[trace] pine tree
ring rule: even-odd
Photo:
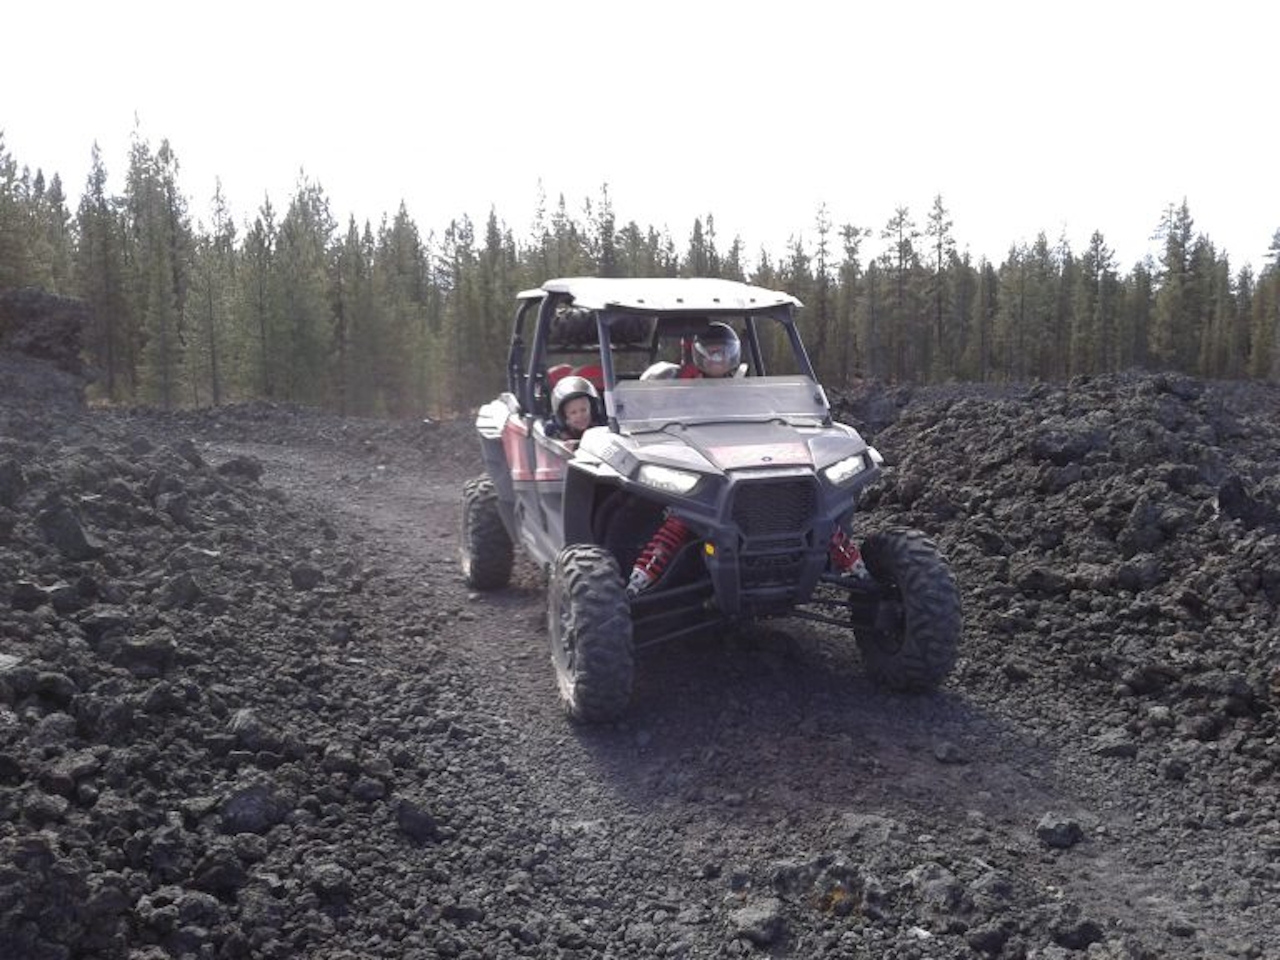
[[[706,225],[705,234],[706,238],[707,268],[706,276],[714,278],[721,278],[723,269],[722,260],[717,246],[714,216],[708,212],[706,219]]]
[[[525,249],[524,287],[536,287],[555,276],[550,255],[552,244],[551,232],[547,222],[546,207],[546,193],[540,178],[537,185],[537,197],[529,241]]]
[[[136,313],[132,310],[125,273],[124,225],[117,203],[106,194],[107,174],[96,142],[91,152],[91,167],[77,212],[76,229],[78,240],[74,255],[75,292],[91,306],[91,324],[84,337],[84,347],[97,376],[96,388],[111,402],[133,398],[136,386],[136,359],[130,318]]]
[[[887,333],[887,319],[889,300],[885,292],[886,282],[882,258],[871,260],[865,271],[862,296],[858,300],[859,307],[857,325],[860,340],[864,345],[864,372],[868,379],[893,381],[895,377],[892,363],[893,337]]]
[[[665,229],[659,234],[651,229],[655,242],[653,246],[655,251],[654,262],[655,276],[675,278],[679,276],[680,259],[674,241],[669,232]]]
[[[1012,247],[998,269],[997,310],[993,327],[992,352],[992,365],[997,381],[1018,380],[1027,378],[1026,347],[1024,340],[1026,333],[1027,268],[1025,244]]]
[[[279,228],[277,255],[279,270],[281,320],[287,356],[284,399],[311,404],[321,404],[332,398],[332,332],[334,327],[330,286],[330,246],[335,227],[328,200],[319,184],[309,181],[304,174],[300,178],[297,188]]]
[[[594,219],[591,224],[591,246],[595,268],[595,275],[603,277],[613,277],[620,276],[620,259],[616,229],[615,216],[607,184],[603,184]]]
[[[852,381],[865,375],[864,362],[865,344],[860,343],[858,335],[858,310],[862,283],[861,242],[871,231],[846,223],[839,230],[842,246],[842,259],[838,268],[836,322],[837,355],[839,368],[837,382],[841,387],[848,387]]]
[[[1235,307],[1231,321],[1232,328],[1229,336],[1230,348],[1227,377],[1240,380],[1248,375],[1248,360],[1251,349],[1251,321],[1255,291],[1255,280],[1251,266],[1247,263],[1237,274],[1235,285]]]
[[[977,268],[972,310],[968,319],[960,368],[961,377],[985,383],[994,378],[992,361],[993,339],[999,308],[1000,281],[994,266],[984,258]]]
[[[797,234],[791,237],[788,244],[786,259],[779,261],[777,284],[781,289],[788,290],[805,304],[805,311],[807,315],[811,314],[816,298],[815,294],[817,279],[813,271],[814,260],[805,245],[803,236]],[[811,315],[805,322],[807,326],[813,326]]]
[[[931,303],[932,325],[930,370],[933,379],[941,379],[952,364],[947,317],[954,312],[948,301],[948,269],[955,255],[955,241],[952,233],[953,223],[943,203],[942,196],[938,193],[928,216],[924,233],[928,241],[930,257],[928,295]]]
[[[1024,291],[1023,342],[1031,348],[1026,373],[1035,378],[1053,378],[1056,372],[1060,322],[1059,295],[1061,284],[1060,261],[1048,244],[1046,233],[1040,232],[1026,255],[1027,285]]]
[[[1070,375],[1070,351],[1073,299],[1079,276],[1079,265],[1065,236],[1061,236],[1053,252],[1052,261],[1055,267],[1053,314],[1050,323],[1049,350],[1043,366],[1045,376],[1059,381]]]
[[[1088,374],[1115,370],[1117,363],[1117,329],[1119,302],[1119,287],[1115,271],[1114,254],[1107,246],[1101,232],[1095,231],[1091,237],[1089,246],[1081,258],[1075,277],[1070,326],[1070,374]]]
[[[376,355],[375,373],[380,387],[382,408],[393,417],[404,417],[422,410],[425,401],[418,393],[415,358],[426,348],[420,339],[423,317],[426,312],[428,266],[422,241],[416,225],[402,202],[392,223],[383,225],[379,232],[374,260],[374,272],[380,347]]]
[[[32,176],[25,170],[19,182],[22,213],[22,229],[27,275],[23,282],[51,292],[65,295],[71,292],[72,241],[70,227],[70,217],[59,177],[55,174],[47,185],[40,170]]]
[[[745,255],[744,246],[740,236],[735,237],[723,259],[721,266],[720,275],[727,279],[741,282],[745,280],[745,273],[743,263],[743,259]]]
[[[942,363],[935,379],[941,380],[959,377],[966,348],[966,338],[974,323],[974,316],[979,307],[979,279],[978,270],[974,268],[968,251],[959,257],[952,249],[946,271],[946,302],[949,308],[944,315],[944,341],[942,345]]]
[[[247,231],[241,254],[243,294],[241,300],[243,313],[240,327],[246,339],[254,343],[250,367],[258,395],[266,399],[274,399],[279,396],[286,377],[286,365],[277,248],[279,237],[274,210],[268,197],[264,200],[254,221]]]
[[[1276,229],[1266,256],[1268,262],[1259,277],[1252,303],[1250,346],[1248,365],[1249,375],[1261,379],[1272,379],[1280,377],[1280,229]]]
[[[1236,347],[1232,342],[1235,331],[1234,319],[1236,309],[1235,296],[1229,263],[1226,257],[1217,258],[1210,269],[1207,297],[1201,311],[1204,318],[1200,341],[1200,350],[1196,371],[1199,376],[1220,378],[1232,376],[1228,373]]]
[[[336,254],[333,302],[334,332],[334,390],[337,409],[344,415],[369,416],[375,412],[376,375],[374,357],[379,353],[381,328],[376,316],[373,277],[371,228],[367,220],[362,233],[353,216],[349,216],[345,237]]]
[[[200,231],[197,236],[192,281],[192,312],[196,320],[191,341],[191,363],[194,403],[201,405],[205,391],[211,403],[217,407],[226,401],[228,389],[229,359],[233,354],[232,335],[234,320],[237,314],[236,231],[219,179],[212,200],[212,223],[210,232]]]
[[[479,313],[477,321],[487,342],[498,345],[477,358],[476,375],[483,383],[496,385],[505,382],[506,354],[500,346],[506,343],[510,328],[512,304],[518,289],[519,272],[514,238],[499,220],[495,211],[491,211],[486,227],[485,242],[479,258]],[[599,220],[592,218],[592,230],[596,243],[600,241]],[[603,255],[601,247],[596,246],[595,255],[597,265]],[[611,220],[611,212],[605,216]]]
[[[0,289],[23,286],[30,272],[26,262],[27,249],[24,240],[24,213],[18,178],[17,163],[10,155],[4,142],[3,130],[0,130]]]
[[[709,269],[709,261],[706,242],[701,219],[695,218],[686,255],[680,264],[679,275],[685,277],[704,277],[708,275]]]
[[[1209,370],[1215,365],[1219,346],[1215,343],[1216,311],[1215,303],[1219,269],[1219,261],[1215,247],[1204,235],[1198,235],[1193,245],[1185,341],[1186,351],[1182,368],[1191,373],[1204,376],[1210,375]],[[1226,277],[1226,295],[1230,297],[1229,267]]]
[[[1166,367],[1183,370],[1189,369],[1193,300],[1194,292],[1192,288],[1193,221],[1185,201],[1178,207],[1168,206],[1156,236],[1164,241],[1157,287],[1151,346],[1154,360]]]
[[[814,362],[821,379],[834,381],[840,372],[836,368],[837,355],[830,350],[835,337],[837,308],[831,249],[832,226],[826,204],[819,205],[815,220],[816,243],[812,260],[812,273],[806,293],[807,324],[814,339],[811,349]]]
[[[142,398],[167,410],[182,402],[187,379],[186,358],[186,310],[193,242],[186,202],[177,185],[178,160],[166,140],[155,153],[135,131],[130,153],[126,200],[134,298],[141,311],[142,346],[140,372]]]
[[[590,272],[590,258],[579,226],[567,212],[565,197],[561,193],[557,208],[551,217],[550,248],[547,253],[549,273],[545,278],[578,276]]]
[[[893,379],[909,379],[924,375],[927,367],[926,345],[916,286],[920,262],[914,244],[920,235],[906,207],[898,207],[880,235],[890,245],[881,258],[891,294],[886,319],[889,373]]]
[[[749,282],[756,285],[767,288],[774,288],[778,286],[778,277],[767,250],[762,247],[758,254],[756,267],[749,277]]]
[[[1145,367],[1153,362],[1153,333],[1156,292],[1156,281],[1152,266],[1149,261],[1136,264],[1122,288],[1121,308],[1119,316],[1119,326],[1117,367],[1122,370],[1131,367]]]
[[[477,285],[477,259],[473,224],[465,215],[450,223],[444,234],[438,272],[438,281],[444,293],[445,310],[441,346],[444,351],[444,368],[438,371],[434,400],[440,408],[452,411],[464,409],[481,401],[490,390],[490,383],[480,384],[472,374],[472,363],[488,346],[475,319],[481,313]],[[569,236],[566,226],[563,237]]]
[[[803,294],[796,291],[784,277],[795,276],[798,270],[801,274],[806,273],[802,244],[793,238],[791,263],[775,267],[765,250],[761,249],[756,269],[749,279],[752,284],[768,288],[788,288],[803,302]],[[778,339],[775,331],[761,329],[760,344],[767,370],[773,371],[773,360],[777,357]]]
[[[651,259],[648,254],[645,235],[634,220],[629,222],[617,232],[617,251],[619,276],[627,277],[640,277],[652,275]]]
[[[440,265],[443,261],[439,243],[433,233],[428,233],[423,243],[424,268],[426,273],[425,288],[425,311],[420,323],[418,342],[424,345],[421,354],[414,358],[415,395],[419,409],[430,412],[451,409],[434,400],[431,389],[443,379],[436,373],[455,360],[446,352],[444,332],[446,325],[447,293],[440,280],[441,274]],[[526,281],[521,281],[521,288],[528,285]],[[517,267],[518,274],[522,271]]]

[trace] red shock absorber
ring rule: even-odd
[[[690,538],[690,529],[680,518],[669,513],[662,524],[641,553],[634,565],[627,586],[628,596],[634,596],[645,590],[658,580],[680,548]]]
[[[829,556],[832,568],[839,573],[861,574],[865,569],[859,549],[843,528],[838,526],[830,541]]]

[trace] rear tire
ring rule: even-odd
[[[856,629],[857,641],[869,675],[881,685],[897,691],[922,691],[935,689],[947,678],[956,663],[962,626],[960,598],[953,574],[935,544],[920,531],[900,530],[871,535],[863,544],[860,552],[870,574],[877,580],[887,600],[900,606],[900,615],[886,622],[882,616],[876,628]]]
[[[484,476],[470,480],[464,485],[460,545],[460,557],[463,574],[467,585],[478,590],[495,590],[506,586],[510,581],[514,563],[514,546],[501,517],[497,494],[490,477]]]
[[[630,607],[617,563],[606,549],[593,545],[576,544],[565,547],[553,563],[548,590],[548,629],[553,663],[562,702],[570,718],[587,724],[613,721],[625,712],[631,700],[634,677],[634,656]]]

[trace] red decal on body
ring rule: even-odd
[[[514,416],[507,419],[503,429],[502,438],[504,451],[509,467],[512,479],[516,481],[532,480],[534,476],[529,462],[528,445],[528,428],[524,422]]]
[[[556,455],[545,447],[538,445],[535,450],[535,481],[554,481],[563,479],[565,471],[565,462],[563,457]]]

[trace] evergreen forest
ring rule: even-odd
[[[148,404],[167,409],[261,399],[321,406],[343,414],[406,417],[454,415],[493,397],[504,382],[505,352],[516,292],[557,276],[707,276],[737,279],[792,292],[804,302],[801,329],[823,382],[838,389],[863,379],[897,382],[1052,380],[1136,368],[1172,370],[1213,379],[1280,378],[1280,229],[1259,272],[1232,269],[1227,253],[1197,231],[1185,200],[1158,211],[1160,256],[1124,268],[1097,231],[1079,252],[1041,234],[1030,244],[1013,244],[999,264],[963,253],[942,196],[920,217],[901,207],[880,228],[831,223],[825,207],[781,250],[748,251],[717,236],[713,214],[695,219],[685,237],[615,218],[607,186],[579,212],[541,202],[529,233],[517,237],[494,210],[482,226],[463,215],[425,233],[403,206],[377,223],[336,222],[324,190],[304,177],[280,209],[269,200],[238,225],[219,186],[204,219],[196,219],[179,182],[179,161],[166,140],[157,147],[134,136],[122,196],[107,192],[107,171],[96,145],[80,202],[72,213],[60,179],[18,164],[0,136],[0,288],[32,287],[81,299],[92,308],[83,346],[96,377],[91,394],[100,402]],[[877,240],[886,251],[872,258],[863,251]]]

